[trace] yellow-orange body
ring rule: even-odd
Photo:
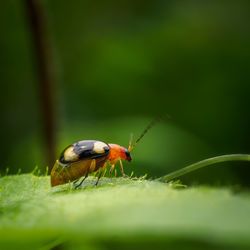
[[[89,173],[95,172],[101,168],[102,168],[102,173],[107,164],[108,160],[111,166],[110,173],[111,175],[117,161],[120,161],[122,174],[124,175],[121,159],[128,160],[126,161],[131,161],[130,153],[127,149],[119,145],[115,144],[105,144],[109,147],[109,151],[107,155],[98,157],[98,155],[93,159],[86,159],[71,163],[67,164],[63,164],[57,159],[51,171],[51,186],[61,185],[66,183],[71,182],[83,176],[87,177]],[[78,159],[77,154],[72,156],[72,149],[69,156],[72,158]],[[93,150],[98,150],[94,148],[93,148]],[[70,149],[70,147],[67,148]],[[99,180],[100,176],[98,179]]]

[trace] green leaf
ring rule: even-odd
[[[54,247],[69,249],[132,248],[140,249],[158,248],[181,249],[209,249],[213,248],[242,249],[250,247],[250,194],[233,193],[229,188],[193,187],[178,189],[173,187],[183,186],[178,182],[173,182],[169,184],[142,179],[114,178],[102,178],[99,185],[95,187],[96,178],[92,176],[88,178],[78,190],[73,190],[73,183],[50,188],[50,177],[40,177],[28,174],[22,175],[0,177],[0,249],[50,249]]]

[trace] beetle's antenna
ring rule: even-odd
[[[130,134],[129,147],[128,146],[129,150],[132,146],[133,137],[133,133]]]
[[[131,140],[130,142],[128,150],[131,151],[132,151],[137,144],[144,136],[150,129],[160,121],[164,119],[165,118],[170,118],[169,115],[166,115],[158,117],[151,122],[145,129],[140,136],[131,147]]]

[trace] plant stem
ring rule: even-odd
[[[45,10],[43,4],[44,0],[26,0],[27,11],[30,24],[31,28],[31,34],[33,39],[34,45],[34,50],[36,58],[38,69],[38,75],[39,77],[38,82],[40,98],[41,113],[43,124],[46,157],[45,157],[50,168],[53,166],[54,161],[55,157],[56,139],[55,130],[56,126],[55,107],[54,98],[55,100],[55,90],[54,88],[55,74],[53,62],[53,57],[51,51],[50,41],[48,32],[47,19]]]
[[[206,159],[190,165],[181,169],[168,174],[157,179],[156,180],[164,182],[167,182],[173,179],[181,176],[193,171],[210,165],[219,163],[223,162],[236,161],[250,161],[250,155],[248,154],[231,154],[229,155],[223,155],[210,158]]]

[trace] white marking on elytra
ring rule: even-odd
[[[99,142],[95,142],[94,145],[93,150],[95,153],[99,153],[100,154],[105,152],[105,149],[104,149],[107,145],[105,143],[98,141]]]
[[[81,149],[83,149],[87,147],[88,146],[80,146]]]
[[[70,147],[69,148],[65,150],[64,155],[64,159],[67,161],[75,161],[79,159],[79,156],[73,151],[74,147],[72,146]]]

